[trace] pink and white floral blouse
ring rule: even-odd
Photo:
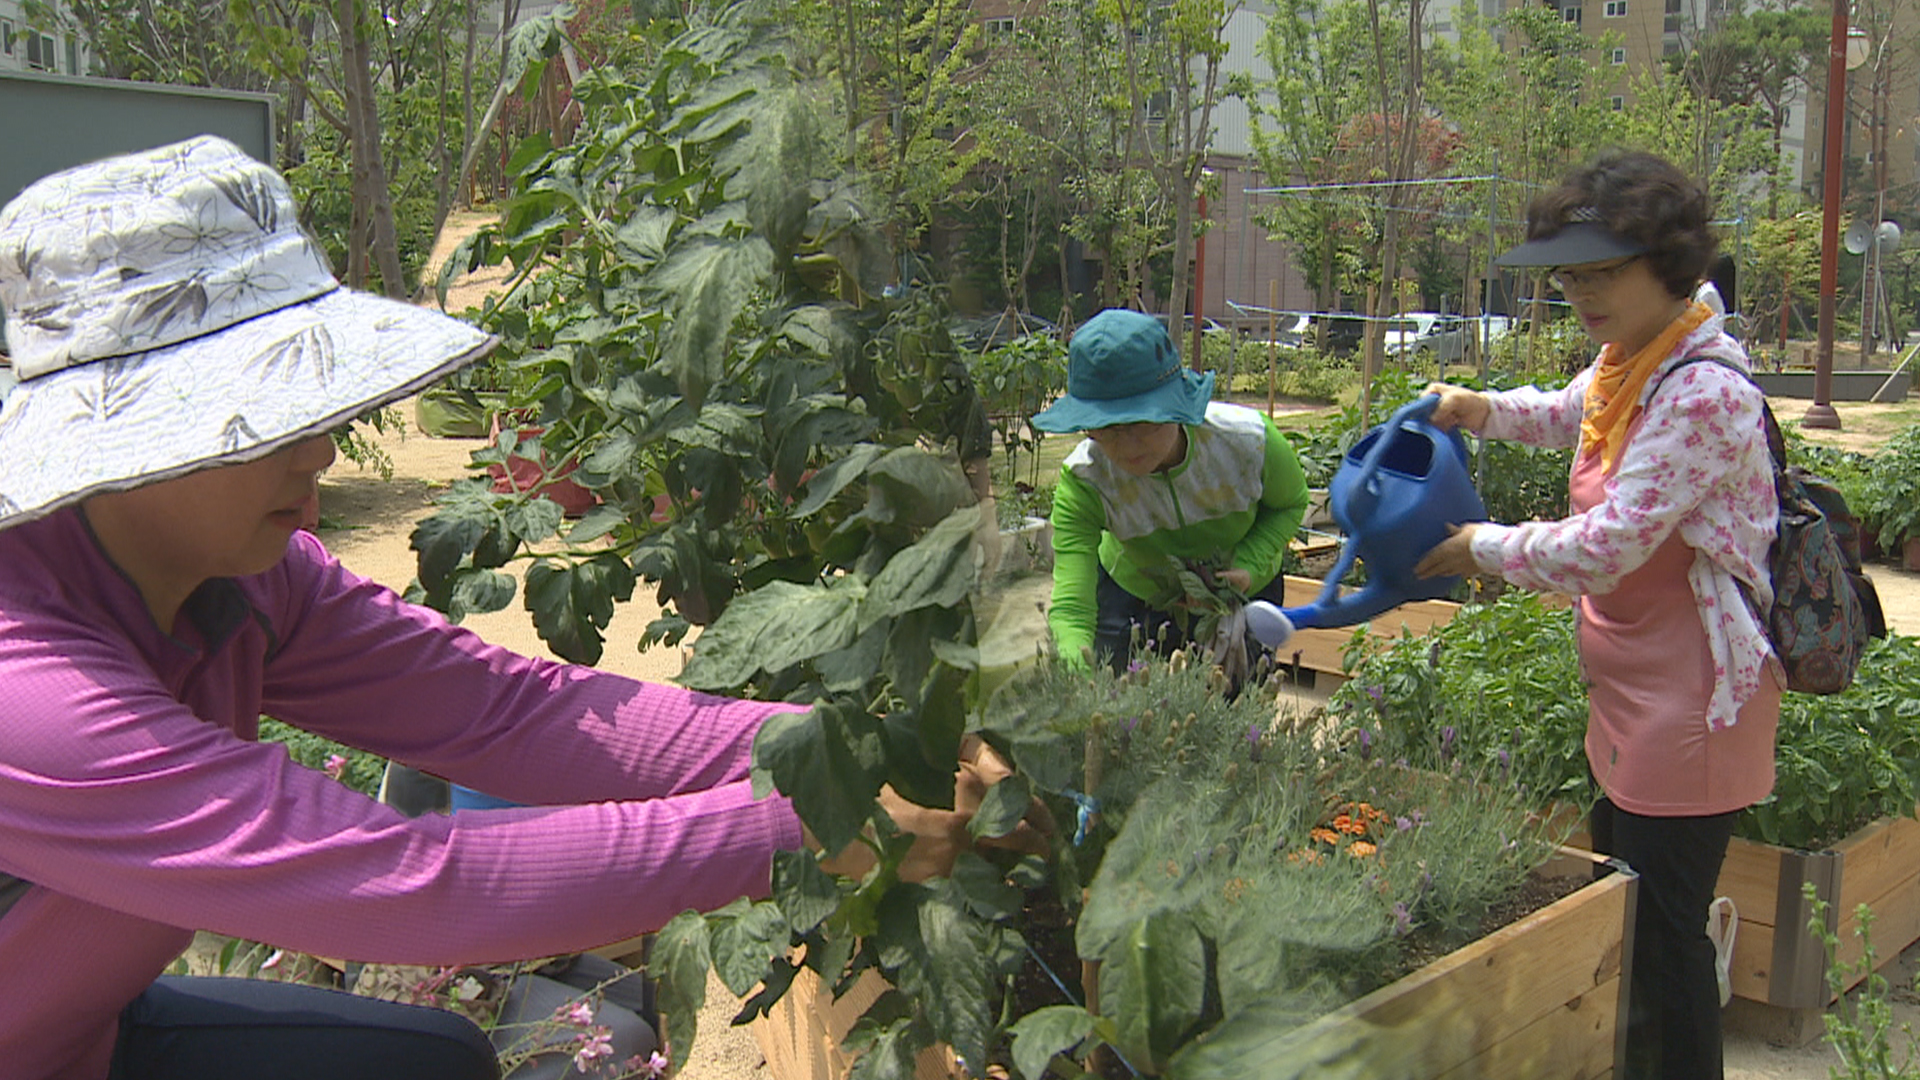
[[[1714,666],[1714,684],[1707,717],[1714,729],[1733,726],[1739,706],[1759,690],[1763,668],[1775,660],[1766,634],[1742,596],[1738,582],[1745,582],[1762,610],[1773,595],[1767,559],[1777,520],[1777,503],[1761,412],[1765,397],[1752,383],[1717,363],[1694,363],[1666,378],[1668,370],[1685,358],[1710,356],[1750,371],[1744,349],[1722,330],[1717,316],[1687,337],[1647,382],[1643,395],[1644,420],[1638,434],[1626,446],[1600,506],[1556,521],[1482,526],[1473,533],[1472,554],[1478,567],[1521,587],[1573,595],[1603,595],[1636,570],[1675,529],[1696,554],[1687,578],[1702,619]],[[1545,447],[1579,446],[1584,397],[1595,372],[1591,365],[1561,390],[1545,391],[1530,387],[1488,394],[1492,410],[1483,435]]]

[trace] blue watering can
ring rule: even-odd
[[[1329,487],[1329,509],[1346,540],[1318,598],[1306,605],[1283,608],[1262,600],[1246,605],[1247,627],[1266,647],[1283,645],[1298,628],[1350,626],[1410,601],[1446,597],[1459,582],[1459,576],[1420,578],[1413,571],[1420,558],[1448,536],[1448,526],[1486,519],[1486,510],[1469,474],[1466,443],[1458,431],[1443,431],[1430,422],[1440,396],[1428,393],[1405,406],[1348,450]],[[1357,558],[1365,561],[1368,582],[1357,591],[1341,597],[1339,584]]]

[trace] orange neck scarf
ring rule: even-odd
[[[1620,447],[1625,443],[1627,432],[1641,411],[1640,395],[1649,377],[1682,340],[1713,315],[1702,303],[1693,302],[1656,337],[1632,356],[1624,356],[1614,343],[1604,346],[1585,398],[1582,431],[1583,443],[1601,456],[1602,470],[1610,470]]]

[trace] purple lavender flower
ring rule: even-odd
[[[1359,733],[1361,760],[1369,760],[1373,741],[1371,729],[1362,728]]]
[[[1394,923],[1392,932],[1395,937],[1405,937],[1413,931],[1413,925],[1410,912],[1404,902],[1396,901],[1393,907],[1393,913]]]
[[[1510,767],[1510,755],[1508,750],[1503,748],[1497,751],[1496,757],[1503,773]]]
[[[1398,831],[1405,832],[1412,830],[1415,826],[1415,821],[1411,818],[1405,815],[1396,817],[1395,824]]]

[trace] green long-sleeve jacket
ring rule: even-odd
[[[1137,478],[1114,466],[1091,439],[1085,440],[1066,458],[1053,500],[1054,585],[1048,620],[1059,654],[1069,665],[1080,666],[1095,637],[1097,567],[1103,565],[1121,586],[1145,600],[1156,591],[1139,566],[1164,566],[1167,554],[1248,570],[1256,593],[1278,575],[1284,551],[1302,523],[1309,499],[1305,477],[1293,449],[1267,416],[1246,407],[1214,402],[1200,425],[1187,425],[1188,451],[1184,462],[1164,472]]]

